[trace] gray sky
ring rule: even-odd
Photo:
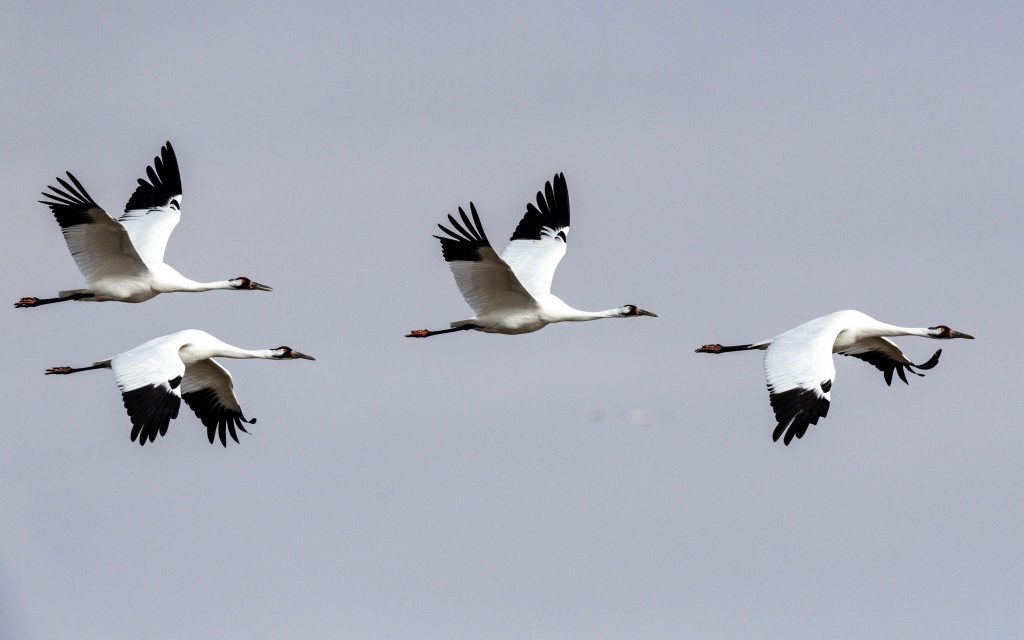
[[[717,7],[717,3],[566,5],[551,3],[393,5],[325,3],[272,9],[135,2],[97,6],[7,4],[0,32],[0,196],[10,228],[0,239],[3,301],[81,286],[82,281],[38,192],[69,168],[107,210],[118,212],[165,138],[178,150],[185,192],[183,220],[168,246],[167,261],[198,281],[246,275],[275,286],[273,294],[164,295],[142,305],[74,303],[3,313],[5,427],[0,433],[0,636],[15,638],[733,638],[1006,637],[1024,626],[1023,465],[1018,339],[1024,157],[1023,10],[1010,3],[937,8],[931,3]],[[638,304],[662,317],[555,326],[527,336],[455,335],[414,342],[401,335],[470,316],[430,235],[443,216],[473,199],[496,246],[511,234],[529,199],[557,170],[566,172],[573,212],[572,243],[555,279],[555,293],[582,309]],[[978,336],[974,342],[899,341],[919,361],[943,346],[942,362],[925,378],[887,388],[879,372],[852,358],[839,362],[830,416],[789,448],[771,442],[772,418],[758,354],[696,356],[699,344],[752,342],[843,307],[912,327],[944,323]],[[210,447],[201,423],[186,409],[156,446],[137,447],[109,371],[44,379],[46,366],[89,363],[182,328],[202,328],[233,344],[261,349],[285,344],[317,356],[317,363],[228,361],[245,411],[260,420],[240,447]]]

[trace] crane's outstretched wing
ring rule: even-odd
[[[138,254],[126,229],[111,217],[94,201],[74,175],[67,171],[70,183],[59,177],[55,179],[64,189],[52,186],[46,187],[53,193],[41,192],[46,199],[38,201],[50,208],[60,227],[68,248],[80,271],[90,284],[105,276],[134,276],[146,273],[146,265]]]
[[[526,213],[518,225],[501,257],[512,269],[525,288],[536,298],[550,293],[554,272],[566,252],[568,235],[570,228],[570,208],[566,182],[563,173],[554,175],[553,181],[546,182],[544,191],[536,194],[537,205],[528,204]]]
[[[223,366],[209,358],[188,366],[181,386],[183,399],[207,428],[209,442],[213,444],[218,434],[222,445],[226,447],[228,433],[235,442],[239,442],[235,428],[247,432],[242,423],[254,424],[256,419],[248,420],[244,417],[233,390],[232,376]]]
[[[839,352],[840,354],[858,358],[871,364],[883,372],[886,383],[891,386],[894,371],[904,383],[909,384],[904,371],[923,377],[925,375],[914,371],[914,368],[925,370],[932,369],[937,363],[942,350],[937,350],[929,360],[921,364],[914,364],[901,350],[895,343],[884,337],[869,338],[860,340],[854,345]]]
[[[153,166],[148,166],[146,172],[150,182],[138,178],[138,186],[126,204],[124,214],[118,219],[129,234],[138,253],[147,264],[162,263],[168,239],[180,219],[180,208],[182,200],[182,188],[177,158],[169,141],[161,148],[161,155],[154,158]]]
[[[166,336],[150,341],[114,357],[111,363],[117,385],[121,390],[124,404],[133,425],[130,439],[142,445],[166,434],[170,420],[176,418],[180,407],[182,379],[185,373],[185,366],[178,353],[180,343],[168,340]]]
[[[773,433],[773,440],[777,441],[785,432],[784,444],[788,445],[794,437],[801,438],[806,432],[808,427],[827,415],[830,403],[830,392],[835,376],[835,369],[832,357],[832,346],[835,340],[835,334],[823,334],[812,336],[804,334],[791,335],[783,334],[773,340],[766,351],[764,365],[771,404],[778,423]]]
[[[463,226],[450,214],[448,218],[455,231],[438,224],[439,228],[450,237],[433,236],[441,241],[443,258],[448,262],[463,297],[478,316],[501,309],[529,309],[536,306],[536,301],[523,286],[511,268],[493,250],[484,232],[474,205],[470,203],[472,221],[463,209],[459,208]]]

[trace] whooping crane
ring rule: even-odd
[[[42,192],[46,200],[38,201],[48,206],[56,218],[72,256],[88,284],[88,288],[62,291],[54,298],[26,297],[14,304],[16,308],[34,307],[69,300],[143,302],[161,293],[174,292],[195,292],[221,289],[272,291],[270,287],[244,277],[212,282],[198,282],[187,278],[164,262],[164,252],[171,233],[180,220],[182,189],[178,163],[171,143],[167,142],[161,149],[161,154],[147,170],[148,182],[140,178],[136,189],[126,204],[124,214],[116,221],[94,201],[76,177],[67,171],[70,183],[58,177],[57,181],[63,188],[48,186],[52,193]]]
[[[97,362],[90,366],[75,368],[64,366],[47,369],[46,374],[69,374],[93,369],[112,368],[123,398],[123,402],[132,423],[131,439],[142,445],[166,434],[170,420],[176,418],[182,398],[207,428],[209,442],[213,443],[217,434],[223,446],[227,445],[227,434],[238,443],[236,427],[247,433],[243,423],[254,424],[256,419],[246,420],[234,392],[231,373],[211,358],[218,357],[245,359],[256,358],[277,360],[314,358],[285,346],[261,350],[242,349],[225,343],[202,330],[185,330],[156,338],[107,360]]]
[[[656,317],[655,313],[630,305],[595,312],[575,310],[550,292],[554,272],[565,253],[570,224],[570,211],[566,180],[560,172],[536,195],[537,205],[529,204],[501,258],[496,254],[485,234],[474,204],[470,203],[472,219],[459,207],[462,224],[449,213],[448,218],[454,230],[437,225],[449,237],[433,236],[441,241],[443,258],[448,262],[461,293],[475,313],[473,318],[452,322],[448,330],[412,330],[406,337],[421,338],[470,329],[489,333],[520,334],[536,331],[551,323],[567,321],[586,321],[607,318],[648,316]]]
[[[827,415],[830,403],[830,393],[836,374],[832,353],[860,358],[881,370],[887,384],[891,385],[894,372],[907,384],[906,371],[922,377],[914,368],[928,371],[938,363],[941,348],[924,364],[913,364],[887,336],[918,336],[936,339],[973,338],[973,336],[953,330],[944,325],[926,328],[906,328],[883,323],[859,311],[846,310],[832,313],[804,323],[773,338],[752,344],[730,346],[710,343],[695,350],[699,353],[720,353],[753,349],[766,350],[764,365],[771,404],[778,423],[772,436],[775,442],[785,433],[784,444],[788,445],[794,437],[802,438],[808,427]]]

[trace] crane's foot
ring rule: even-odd
[[[34,297],[24,297],[14,304],[14,308],[24,308],[33,307],[37,306],[40,302],[38,298]]]
[[[405,337],[414,338],[422,338],[429,337],[431,333],[429,330],[414,330],[407,333]]]
[[[695,350],[696,353],[720,353],[723,349],[722,345],[718,344],[707,344]]]
[[[46,370],[45,375],[58,374],[68,374],[73,373],[72,368],[67,366],[61,366],[59,367],[53,367]]]

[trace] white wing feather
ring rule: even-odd
[[[180,220],[180,212],[168,206],[164,206],[145,210],[129,210],[119,220],[129,235],[136,250],[143,261],[149,265],[163,263],[167,243],[172,232]]]
[[[175,153],[168,141],[161,150],[161,155],[154,158],[153,165],[146,167],[148,181],[139,178],[138,186],[126,205],[125,212],[119,219],[129,234],[137,252],[147,264],[163,263],[165,250],[169,237],[180,220],[180,209],[182,201],[182,192],[180,174]]]
[[[531,309],[536,307],[536,301],[522,284],[508,264],[498,257],[490,246],[478,248],[481,259],[477,261],[453,261],[449,263],[452,273],[465,300],[478,316],[501,310],[516,309]]]
[[[820,396],[828,398],[830,393],[821,391],[821,382],[835,379],[835,369],[832,353],[832,346],[835,340],[835,334],[829,335],[823,334],[815,336],[793,335],[787,332],[772,340],[765,354],[764,365],[767,382],[775,394],[798,388],[807,389],[816,389]]]
[[[842,349],[839,353],[845,355],[854,356],[871,353],[879,353],[884,355],[888,359],[896,363],[905,365],[913,363],[902,351],[896,344],[886,337],[869,337],[867,338],[862,338],[853,344]]]
[[[205,389],[211,389],[216,395],[218,400],[222,406],[231,411],[240,412],[241,409],[233,389],[233,379],[228,370],[214,360],[209,358],[194,363],[187,367],[181,386],[182,394],[187,394]]]
[[[554,274],[567,249],[567,243],[550,228],[545,227],[542,231],[542,240],[519,239],[511,241],[500,258],[507,263],[527,291],[535,297],[539,297],[550,294]],[[567,234],[568,228],[562,230]]]
[[[114,357],[111,363],[117,385],[121,391],[129,391],[150,385],[160,385],[185,374],[185,366],[179,354],[179,350],[182,345],[177,333],[154,339]],[[172,391],[180,397],[182,387],[176,386]]]
[[[90,285],[105,277],[133,277],[147,273],[147,267],[135,249],[128,233],[123,226],[112,218],[94,201],[81,184],[71,173],[66,173],[71,182],[56,178],[63,189],[52,186],[48,187],[53,193],[42,193],[48,200],[39,201],[51,209],[59,225],[68,248],[78,268]]]
[[[555,270],[566,252],[567,240],[570,228],[570,207],[566,181],[562,173],[555,175],[552,180],[545,183],[544,189],[536,193],[536,205],[528,203],[526,212],[512,235],[510,242],[501,257],[511,268],[527,291],[537,298],[550,294]]]

